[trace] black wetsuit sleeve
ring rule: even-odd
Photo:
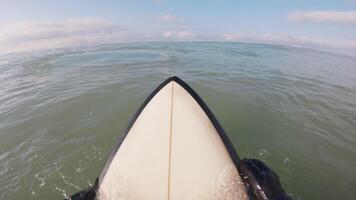
[[[72,195],[68,198],[65,200],[95,200],[97,194],[98,182],[98,177],[95,181],[94,186],[88,188],[88,189],[81,191],[78,192]]]
[[[262,161],[255,159],[242,159],[241,162],[240,167],[243,173],[247,178],[249,182],[250,188],[257,199],[266,200],[292,200],[290,196],[288,196],[282,187],[278,175],[271,169],[265,165]]]

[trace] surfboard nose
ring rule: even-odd
[[[114,149],[100,177],[99,193],[100,199],[124,199],[143,200],[147,199],[164,200],[170,199],[179,200],[208,199],[214,200],[219,199],[243,199],[247,198],[244,187],[234,162],[238,157],[230,152],[225,136],[217,121],[200,97],[183,81],[176,76],[172,76],[166,80],[149,96],[136,114],[123,138]]]

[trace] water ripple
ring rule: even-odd
[[[228,42],[156,42],[152,43],[112,44],[84,48],[60,49],[40,52],[7,54],[0,57],[0,199],[60,199],[90,185],[98,174],[115,140],[126,126],[129,119],[146,96],[164,79],[173,75],[178,75],[194,87],[215,113],[228,133],[241,157],[253,157],[262,159],[280,174],[283,185],[297,199],[354,199],[356,193],[352,187],[355,183],[356,147],[356,58],[343,55],[277,45],[247,44]]]

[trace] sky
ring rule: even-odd
[[[88,0],[0,0],[0,53],[90,45],[109,43],[146,41],[230,41],[279,44],[312,48],[341,52],[356,55],[356,0],[251,0],[247,1],[231,0],[106,0],[99,1]]]

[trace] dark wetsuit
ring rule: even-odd
[[[244,174],[248,179],[250,185],[250,189],[251,189],[255,198],[263,200],[292,200],[286,193],[282,187],[278,176],[275,172],[266,166],[262,161],[255,159],[243,159],[241,161],[240,168]]]

